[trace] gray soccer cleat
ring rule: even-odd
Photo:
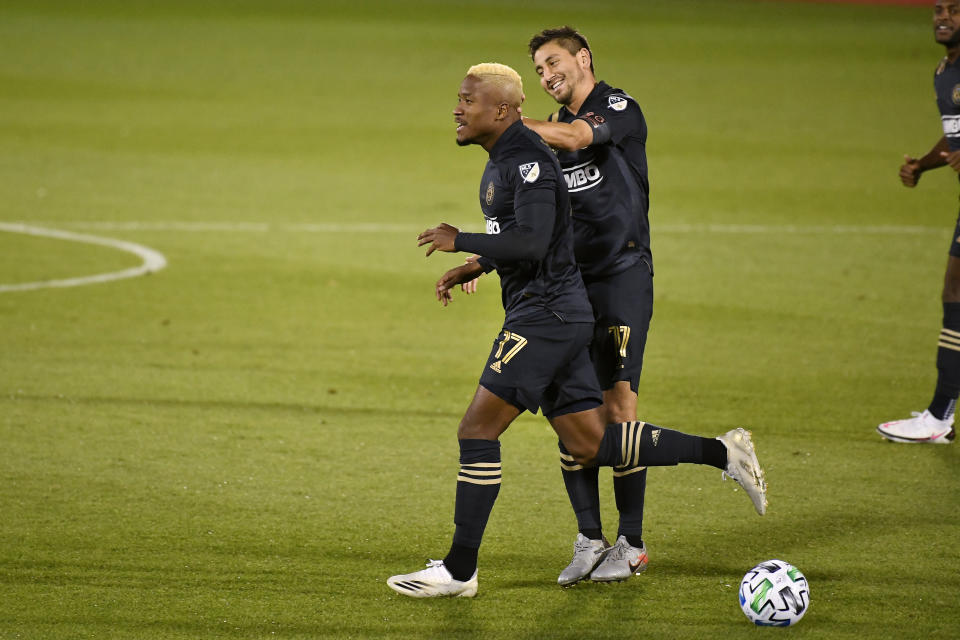
[[[603,540],[591,540],[579,532],[574,545],[574,553],[573,558],[567,567],[563,570],[558,578],[558,584],[562,586],[570,586],[587,577],[602,559],[607,546]]]
[[[724,474],[734,479],[748,493],[759,515],[764,515],[767,507],[766,491],[767,487],[763,471],[758,462],[752,441],[750,432],[742,428],[736,428],[717,438],[727,447],[728,462]]]
[[[404,595],[417,598],[438,597],[472,597],[476,595],[478,583],[476,570],[468,581],[459,581],[454,579],[441,560],[430,560],[426,569],[407,574],[397,575],[388,578],[387,583],[394,591]]]
[[[631,575],[642,573],[648,566],[648,557],[645,544],[638,548],[630,545],[625,536],[621,535],[607,553],[601,563],[590,573],[590,579],[597,582],[606,582],[627,580]]]

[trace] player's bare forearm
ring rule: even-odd
[[[960,171],[960,153],[950,158],[949,146],[946,137],[942,137],[927,154],[918,159],[905,154],[904,162],[899,171],[899,177],[903,185],[911,188],[916,186],[921,176],[925,171],[951,164],[956,170]]]
[[[438,300],[443,306],[447,306],[452,299],[451,289],[457,285],[472,281],[484,272],[482,266],[475,262],[469,262],[465,264],[449,270],[438,280],[435,286],[435,293]]]
[[[917,161],[920,171],[924,171],[944,166],[949,163],[945,159],[944,153],[949,153],[949,144],[946,137],[942,137],[934,146],[931,150]]]
[[[588,124],[580,119],[570,123],[542,121],[524,117],[522,122],[541,137],[550,147],[567,151],[574,151],[590,145],[593,141],[592,130]]]
[[[960,150],[952,150],[944,136],[929,154],[920,160],[921,167],[925,160],[930,156],[936,156],[929,159],[929,162],[939,162],[938,166],[947,165],[956,172],[960,173]]]

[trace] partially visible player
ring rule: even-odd
[[[420,233],[417,245],[429,245],[426,253],[466,251],[483,257],[447,271],[435,285],[435,295],[442,304],[450,300],[452,287],[474,279],[484,269],[496,269],[501,281],[504,324],[493,344],[474,396],[459,425],[460,462],[454,512],[455,531],[450,549],[443,561],[429,561],[427,569],[390,577],[386,583],[397,592],[411,597],[470,596],[476,595],[478,549],[501,483],[500,436],[521,412],[542,410],[576,465],[609,465],[626,470],[646,466],[664,466],[687,462],[711,465],[724,470],[746,490],[759,514],[766,510],[766,485],[748,432],[737,428],[717,438],[704,438],[640,422],[606,424],[600,408],[602,396],[588,353],[593,327],[593,314],[574,258],[569,195],[554,153],[531,131],[520,123],[522,85],[518,73],[503,65],[489,63],[471,67],[461,85],[455,116],[458,145],[480,144],[490,155],[480,185],[480,202],[488,233],[464,233],[445,223]]]
[[[524,124],[538,133],[557,153],[572,200],[575,250],[596,320],[591,356],[603,390],[604,406],[609,422],[635,421],[644,351],[653,308],[653,271],[648,222],[649,190],[646,150],[647,127],[643,113],[634,97],[595,78],[593,54],[585,37],[570,26],[540,31],[527,45],[542,87],[562,107],[547,122],[524,118]],[[646,569],[649,557],[642,536],[647,469],[613,470],[614,491],[619,515],[618,538],[611,549],[606,550],[601,525],[597,468],[583,469],[573,463],[561,444],[562,476],[579,524],[573,559],[557,579],[565,587],[587,577],[595,581],[623,580]]]
[[[932,400],[926,409],[910,418],[880,424],[876,430],[887,440],[903,443],[926,443],[949,444],[955,440],[954,415],[957,399],[960,394],[960,216],[951,241],[942,294],[943,316],[936,361],[938,376]],[[900,167],[899,176],[905,187],[915,187],[924,171],[944,166],[948,166],[960,173],[960,61],[960,0],[936,0],[934,14],[934,32],[936,41],[946,47],[946,55],[940,62],[935,72],[934,83],[944,134],[929,152],[919,159],[905,156],[905,163]]]

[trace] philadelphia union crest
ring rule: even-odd
[[[952,101],[954,105],[960,105],[960,83],[953,88],[951,95]]]
[[[490,181],[487,187],[485,197],[485,201],[488,206],[493,204],[495,190],[494,189],[494,182]]]

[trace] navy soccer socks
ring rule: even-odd
[[[935,393],[928,410],[936,418],[940,420],[947,420],[953,416],[957,399],[960,394],[960,303],[943,303],[943,324],[940,334],[936,361],[938,373]]]
[[[561,467],[564,484],[572,507],[576,515],[579,531],[588,538],[598,541],[602,536],[598,484],[599,466],[584,468],[574,460],[563,444],[559,441]]]
[[[596,459],[599,465],[613,467],[615,496],[620,518],[618,535],[624,535],[631,546],[642,547],[642,525],[647,472],[647,466],[668,466],[683,463],[705,464],[724,470],[727,464],[726,446],[715,438],[704,438],[642,422],[626,422],[607,425]],[[596,466],[590,476],[584,475],[592,469],[582,469],[560,444],[564,480],[571,503],[576,513],[580,532],[592,539],[600,539],[601,535]]]
[[[465,581],[470,579],[476,569],[478,552],[485,527],[500,489],[501,471],[500,442],[495,440],[465,439],[460,440],[460,469],[457,479],[455,514],[455,531],[451,548],[444,561],[444,565],[455,580]]]
[[[619,471],[614,468],[613,477],[614,491],[616,504],[619,514],[619,524],[618,535],[624,535],[631,546],[638,547],[643,546],[642,535],[643,514],[647,472],[646,467],[633,467],[635,468]]]
[[[644,422],[625,422],[607,425],[596,459],[598,464],[624,470],[640,466],[669,466],[684,463],[706,464],[725,470],[727,462],[726,446],[716,438],[706,438],[668,429]]]
[[[499,492],[501,481],[500,442],[494,440],[460,439],[460,471],[457,478],[455,517],[455,532],[450,550],[443,563],[455,580],[465,581],[471,578],[477,566],[477,554],[488,519]],[[700,437],[642,422],[627,422],[607,425],[596,459],[599,465],[612,466],[621,478],[641,477],[642,471],[629,472],[639,467],[676,465],[682,463],[708,464],[725,470],[727,462],[726,447],[717,439]],[[588,504],[592,500],[595,506],[596,475],[592,475],[593,487],[586,483],[576,485],[572,503],[578,514],[578,525],[596,523],[596,533],[600,530],[599,508]],[[573,460],[561,457],[572,471],[583,471],[572,468],[578,466]],[[627,537],[636,547],[640,531]],[[568,479],[569,470],[564,469],[565,485]],[[593,527],[588,525],[587,530],[594,534]],[[630,492],[637,492],[633,484]]]
[[[559,443],[562,475],[567,493],[577,519],[579,533],[593,540],[602,539],[602,531],[598,484],[599,467],[583,467],[577,463],[561,442]],[[618,534],[626,536],[631,546],[642,547],[642,524],[647,470],[643,467],[615,467],[613,473],[614,490],[617,508],[620,516]]]

